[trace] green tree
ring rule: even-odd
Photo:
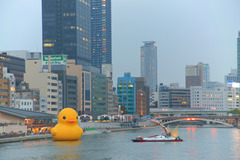
[[[122,115],[127,113],[126,107],[123,105],[121,107],[121,113]]]
[[[240,116],[240,110],[238,109],[234,109],[230,111],[227,113],[236,114],[239,116]]]

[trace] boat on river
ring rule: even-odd
[[[139,136],[135,139],[132,139],[133,142],[179,142],[183,141],[178,135],[178,127],[177,127],[170,132],[168,128],[167,128],[162,124],[160,122],[154,121],[154,123],[156,123],[162,127],[163,129],[165,134],[155,135],[147,137],[143,137]]]

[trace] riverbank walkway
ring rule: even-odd
[[[6,138],[1,138],[0,140],[0,144],[3,143],[20,142],[31,140],[46,139],[51,139],[52,137],[52,135],[50,134],[42,134],[40,135],[32,135],[16,137]],[[82,136],[88,135],[99,134],[106,133],[117,132],[121,131],[134,130],[139,129],[146,128],[148,127],[140,127],[136,128],[128,127],[124,127],[122,128],[118,128],[104,129],[100,129],[96,130],[88,131],[83,132],[83,135]]]

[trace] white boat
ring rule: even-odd
[[[164,129],[165,135],[156,135],[147,137],[143,137],[139,136],[135,139],[131,140],[134,142],[179,142],[183,141],[178,135],[176,136],[172,136],[172,134],[169,130],[168,128],[167,128],[159,122],[155,121],[153,122],[158,124]]]

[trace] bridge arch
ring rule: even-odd
[[[112,115],[112,118],[114,121],[115,117],[116,117],[120,119],[124,118],[123,117],[123,115]]]
[[[110,119],[108,120],[111,120],[111,116],[110,116],[106,114],[98,116],[98,121],[100,121],[101,117],[105,117],[103,118],[107,117]]]
[[[234,127],[234,126],[228,123],[220,121],[210,119],[202,118],[195,118],[194,122],[195,121],[202,121],[213,122],[222,124],[230,127]],[[168,121],[166,122],[162,122],[163,126],[164,125],[176,122],[183,121],[187,121],[186,118],[180,118],[182,119],[177,119]]]
[[[81,117],[89,117],[90,119],[91,120],[92,120],[92,116],[85,114],[81,115],[78,117],[79,121]]]

